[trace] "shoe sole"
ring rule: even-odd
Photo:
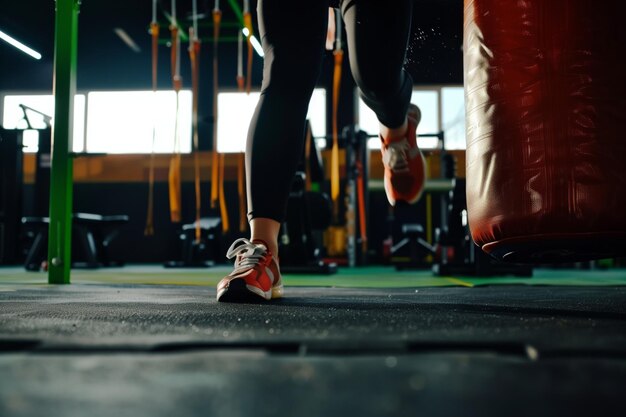
[[[422,186],[422,187],[415,197],[407,201],[408,204],[414,204],[418,201],[419,201],[423,194],[425,186]],[[422,163],[423,169],[423,178],[426,178],[426,162],[424,156],[420,152],[420,156],[422,159],[423,165]]]
[[[395,207],[397,201],[401,201],[405,202],[410,205],[414,204],[419,201],[422,196],[424,191],[424,187],[418,192],[416,196],[408,200],[399,199],[397,200],[392,200],[391,195],[392,194],[391,190],[388,190],[385,183],[385,193],[389,203],[391,206]],[[421,111],[418,106],[411,103],[410,102],[409,107],[407,114],[407,117],[413,119],[417,129],[421,120]],[[426,161],[422,153],[420,151],[420,155],[422,159],[423,173],[423,178],[426,178]]]
[[[282,298],[283,294],[283,288],[282,284],[274,287],[266,293],[254,286],[247,285],[244,279],[235,279],[230,281],[228,287],[219,292],[218,293],[216,298],[218,302],[243,303],[259,303],[264,301],[268,301],[272,299]]]
[[[416,196],[408,200],[400,199],[392,200],[391,195],[392,191],[387,188],[387,183],[385,183],[384,186],[386,196],[390,205],[395,206],[398,201],[402,201],[410,204],[414,204],[419,201],[423,194],[425,187],[422,187],[420,191],[416,194]],[[422,158],[423,178],[426,178],[426,162],[424,156],[420,152],[420,157]]]

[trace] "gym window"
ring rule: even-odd
[[[102,91],[76,95],[74,103],[74,131],[71,148],[73,152],[100,153],[152,153],[153,123],[157,126],[155,132],[154,151],[158,153],[170,153],[175,150],[176,96],[175,91],[159,91],[155,93],[151,91]],[[54,95],[4,95],[2,125],[8,129],[26,129],[24,140],[26,147],[24,152],[37,152],[38,135],[36,130],[29,130],[26,116],[34,129],[42,129],[47,126],[41,113],[54,118]],[[191,149],[191,113],[192,99],[190,90],[182,90],[179,96],[179,149],[181,153],[189,153]]]
[[[85,145],[85,151],[91,153],[122,153],[131,154],[152,153],[153,127],[155,125],[154,153],[171,153],[177,150],[182,153],[191,153],[192,93],[188,90],[183,90],[179,93],[178,116],[178,150],[175,145],[176,109],[176,93],[172,91],[134,91],[92,92],[88,93],[87,127]]]
[[[465,112],[465,102],[464,89],[461,85],[454,87],[445,87],[441,88],[442,106],[442,129],[445,133],[445,143],[446,149],[452,150],[459,149],[466,149]]]
[[[430,134],[437,133],[443,130],[445,134],[445,146],[447,150],[458,149],[465,149],[465,123],[464,94],[462,86],[441,87],[413,89],[411,101],[419,106],[422,113],[422,118],[418,130],[418,134]],[[375,135],[379,130],[379,123],[373,111],[368,108],[359,97],[358,104],[358,124],[360,129]],[[437,139],[429,137],[420,137],[417,144],[424,149],[438,148]],[[380,149],[380,143],[379,138],[371,138],[368,143],[369,149]]]
[[[218,97],[218,103],[217,150],[221,153],[229,153],[244,152],[250,122],[260,95],[259,91],[248,94],[241,92],[219,92]],[[326,90],[322,88],[315,88],[309,104],[307,117],[310,121],[313,136],[324,136],[326,132]]]
[[[47,120],[53,120],[54,116],[54,96],[42,94],[40,95],[4,95],[2,102],[2,126],[6,129],[25,129],[23,137],[24,152],[29,153],[36,153],[38,150],[38,131],[34,129],[45,129],[47,126]],[[72,150],[80,153],[83,149],[83,141],[85,129],[85,95],[81,94],[76,94],[74,101],[74,134]],[[33,129],[29,129],[29,123],[32,128]]]

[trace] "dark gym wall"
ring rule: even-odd
[[[151,62],[148,26],[151,19],[151,0],[129,2],[122,0],[97,1],[87,0],[82,2],[79,20],[79,37],[77,83],[79,89],[136,89],[151,88],[150,72]],[[0,28],[43,54],[42,60],[36,61],[4,43],[0,43],[0,91],[13,90],[51,90],[54,40],[54,0],[31,0],[27,1],[4,1],[0,15]],[[407,66],[417,84],[431,84],[462,83],[462,0],[415,0],[413,29]],[[224,88],[235,87],[236,63],[236,43],[222,43],[220,47],[220,83]],[[169,49],[163,45],[160,49],[159,88],[170,88]],[[211,44],[204,43],[201,58],[203,80],[209,81],[211,72]],[[112,31],[117,27],[124,29],[135,41],[141,49],[140,53],[133,52]],[[191,1],[179,1],[179,20],[189,23],[184,20],[190,8]],[[261,59],[255,55],[254,66],[254,80],[257,85],[260,81]],[[226,2],[221,2],[224,13],[223,22],[236,20]],[[213,1],[198,0],[199,11],[207,13],[213,6]],[[189,85],[190,79],[187,59],[182,59],[184,81]],[[233,29],[223,29],[222,34],[226,36],[234,34]],[[206,36],[208,28],[200,29],[201,36]],[[169,0],[160,2],[169,10]],[[163,30],[160,37],[164,39],[167,35]],[[159,14],[160,22],[165,19]]]
[[[151,4],[149,0],[131,2],[119,0],[101,1],[87,0],[82,2],[79,20],[79,34],[77,84],[78,90],[149,89],[151,85],[150,71],[151,65],[149,23],[151,16]],[[4,1],[0,15],[0,28],[43,54],[42,60],[37,61],[1,42],[0,47],[0,92],[51,92],[53,67],[54,27],[54,0],[31,0],[26,2]],[[462,84],[462,0],[415,0],[413,29],[406,66],[417,85]],[[157,228],[164,234],[152,240],[145,239],[142,234],[145,220],[146,183],[96,183],[80,182],[75,187],[75,211],[89,211],[104,214],[129,213],[132,222],[125,227],[113,253],[135,262],[161,261],[172,257],[177,252],[176,227],[168,222],[167,206],[160,206],[155,214]],[[209,146],[212,128],[211,88],[212,60],[211,43],[204,43],[201,55],[200,133],[205,139],[203,149]],[[236,89],[236,43],[221,43],[220,48],[220,87],[226,89]],[[349,95],[353,86],[345,66],[339,118],[341,125],[353,123],[352,101]],[[169,49],[163,44],[159,50],[159,89],[170,89]],[[383,193],[378,193],[371,198],[371,216],[382,219],[388,209]],[[132,52],[112,31],[115,27],[123,28],[141,48],[141,53]],[[332,83],[332,57],[328,54],[318,85],[330,90]],[[228,182],[229,209],[234,220],[237,214],[236,185]],[[258,86],[261,80],[262,61],[255,53],[253,67],[253,85]],[[380,241],[387,231],[382,222],[377,222],[370,235],[370,242]],[[185,87],[191,85],[187,55],[182,55],[182,71]],[[179,1],[179,19],[183,20],[191,6],[191,1]],[[214,1],[198,0],[199,11],[211,11]],[[224,21],[235,21],[234,15],[223,0]],[[407,219],[416,218],[423,209],[418,207],[414,213],[407,214]],[[32,187],[26,186],[25,193],[26,198],[32,198]],[[157,194],[164,192],[166,184],[161,182],[157,187]],[[165,8],[169,10],[169,1],[161,1]],[[223,35],[232,35],[236,32],[224,30]],[[206,34],[209,30],[205,27],[201,32]],[[168,35],[162,31],[161,39]],[[193,193],[189,191],[189,198],[193,199]]]
[[[148,28],[151,17],[151,1],[131,2],[121,0],[99,1],[82,1],[79,18],[77,90],[151,89],[151,49]],[[41,53],[43,57],[39,62],[3,42],[0,45],[0,91],[39,92],[52,90],[54,36],[54,0],[32,0],[27,2],[5,1],[0,14],[0,28]],[[406,65],[416,84],[462,84],[462,0],[415,0],[413,27]],[[210,139],[203,141],[202,149],[210,147],[212,131],[212,43],[204,42],[200,58],[199,128],[201,137]],[[236,89],[237,44],[232,42],[224,42],[219,45],[220,68],[219,72],[220,88]],[[158,84],[160,89],[171,89],[169,48],[162,44],[159,50]],[[114,28],[123,28],[142,50],[138,53],[133,51],[121,41],[113,31]],[[191,78],[186,50],[187,45],[183,43],[183,54],[181,58],[181,71],[184,86],[189,89]],[[332,84],[332,59],[327,59],[318,85],[329,88]],[[187,18],[191,8],[191,1],[179,1],[178,16],[183,27],[191,23]],[[261,80],[262,59],[255,53],[253,64],[253,84],[258,87]],[[226,2],[221,2],[223,10],[223,22],[233,22],[237,19]],[[352,123],[351,105],[341,107],[340,121]],[[209,15],[214,1],[198,0],[199,12]],[[235,36],[237,31],[231,28],[222,28],[222,37]],[[200,37],[209,36],[210,28],[200,26]],[[344,71],[346,88],[352,84],[348,71]],[[160,0],[165,10],[169,10],[171,2]],[[166,40],[169,31],[162,29],[160,38]],[[163,14],[159,12],[159,21],[164,22]]]

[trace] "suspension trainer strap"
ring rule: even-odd
[[[245,152],[240,152],[237,156],[237,184],[239,204],[239,232],[245,232],[247,228],[247,206],[245,190]],[[237,74],[236,78],[238,89],[241,92],[245,91],[245,79],[243,75],[243,36],[241,31],[238,31],[238,46],[237,69]]]
[[[332,109],[332,132],[333,142],[331,152],[331,197],[333,204],[333,216],[336,223],[339,217],[339,202],[340,186],[339,163],[338,125],[338,108],[340,92],[343,55],[341,40],[341,13],[336,13],[336,38],[334,54],[334,63]]]
[[[215,208],[219,202],[219,157],[217,151],[217,122],[218,118],[217,97],[219,85],[218,66],[218,46],[221,18],[222,13],[221,12],[218,5],[218,1],[216,0],[215,7],[212,14],[214,27],[213,34],[213,137],[212,158],[211,193],[211,208]]]
[[[197,34],[197,17],[196,0],[193,0],[193,28],[190,29],[190,40],[189,51],[192,74],[192,118],[193,140],[194,166],[195,207],[196,208],[195,237],[197,243],[201,238],[201,227],[200,223],[201,215],[201,186],[199,152],[198,114],[199,82],[199,65],[200,43]]]
[[[220,211],[222,222],[222,229],[224,233],[228,232],[230,228],[226,202],[225,198],[224,187],[224,180],[223,182],[225,165],[224,167],[225,154],[219,154],[220,165],[220,169],[219,176],[220,176],[219,193]]]
[[[305,191],[311,191],[311,169],[310,158],[312,142],[312,132],[311,125],[309,120],[307,119],[305,129]]]
[[[218,65],[218,45],[220,33],[220,27],[222,14],[220,10],[218,1],[216,0],[215,7],[213,11],[214,33],[213,78],[213,109],[214,119],[213,142],[213,159],[214,163],[213,167],[212,196],[212,207],[219,206],[222,223],[222,229],[225,234],[229,231],[229,221],[224,191],[224,172],[225,154],[218,154],[217,147],[217,133],[218,107],[218,100],[217,100],[219,88]]]
[[[149,185],[146,223],[144,231],[144,236],[154,236],[154,183],[155,155],[154,151],[156,136],[156,128],[155,113],[153,110],[152,143],[149,167]],[[158,85],[157,71],[158,67],[158,51],[159,25],[156,19],[157,0],[153,0],[152,19],[150,26],[150,32],[152,40],[152,80],[153,104],[155,104],[155,98]]]
[[[176,94],[176,107],[175,126],[174,151],[170,163],[168,179],[169,189],[169,196],[171,221],[177,223],[181,221],[181,161],[180,148],[179,125],[179,95],[182,85],[182,79],[180,75],[180,39],[178,25],[176,19],[176,0],[172,0],[172,21],[170,27],[172,43],[171,57],[172,77],[173,87]]]
[[[362,161],[357,157],[356,165],[357,171],[357,192],[358,208],[359,224],[362,247],[362,253],[365,255],[367,252],[367,228],[366,215],[365,198],[364,175],[366,174]],[[363,144],[359,144],[359,146],[364,146]]]
[[[251,38],[253,34],[252,21],[252,16],[250,10],[249,0],[244,0],[244,4],[243,17],[244,27],[248,30],[247,39],[247,69],[246,92],[249,94],[251,90],[252,65],[253,59],[253,54],[252,47]]]

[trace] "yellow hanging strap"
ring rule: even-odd
[[[214,27],[213,38],[213,127],[213,135],[212,162],[211,166],[212,170],[211,181],[211,202],[210,207],[215,208],[218,203],[219,187],[219,159],[217,151],[217,119],[218,115],[217,108],[217,91],[219,86],[218,69],[218,58],[217,53],[219,33],[221,18],[221,12],[217,7],[217,2],[212,14]]]
[[[242,93],[245,89],[245,78],[243,74],[243,39],[242,34],[239,30],[238,35],[238,49],[237,72],[237,76],[236,78],[238,89]]]
[[[341,42],[341,13],[336,13],[337,18],[336,31],[336,41],[334,53],[334,63],[332,107],[332,132],[333,142],[331,152],[331,197],[333,204],[333,216],[335,221],[338,222],[339,212],[340,178],[339,169],[339,155],[338,132],[338,107],[340,91],[343,54]]]
[[[366,171],[364,168],[361,160],[357,158],[356,167],[358,172],[357,177],[357,192],[358,206],[359,224],[362,248],[361,249],[364,256],[367,252],[367,229],[365,200],[365,196],[364,175],[366,175]],[[359,146],[366,146],[366,144],[362,144]],[[367,148],[364,152],[368,152]]]
[[[237,153],[237,174],[238,178],[237,185],[239,201],[239,231],[243,232],[247,230],[247,209],[245,187],[245,153]]]
[[[239,231],[244,233],[247,229],[247,207],[245,189],[245,153],[241,152],[237,156],[237,184],[239,204]],[[238,49],[237,72],[237,76],[236,78],[238,89],[242,93],[245,89],[245,79],[243,75],[243,38],[240,30],[238,33]]]
[[[176,110],[175,133],[175,140],[174,153],[171,157],[168,178],[170,210],[171,222],[181,222],[181,162],[179,134],[179,95],[182,85],[182,80],[180,76],[180,69],[179,65],[180,61],[180,40],[175,15],[175,1],[173,1],[172,19],[172,23],[170,27],[172,43],[171,59],[173,87],[176,93]]]
[[[311,125],[309,120],[307,119],[305,129],[305,191],[311,191],[311,171],[310,156],[311,152],[312,132]]]
[[[247,69],[246,92],[249,94],[251,90],[252,65],[253,59],[253,52],[252,47],[251,38],[253,34],[252,22],[252,18],[249,5],[249,0],[244,0],[243,20],[244,26],[247,30],[247,47]]]
[[[156,126],[154,121],[153,123],[152,136],[152,146],[149,169],[149,183],[148,200],[146,222],[144,233],[145,236],[150,236],[154,235],[154,216],[153,212],[154,200],[154,149],[156,134]],[[156,0],[153,0],[153,19],[150,25],[150,31],[152,39],[152,88],[154,94],[157,90],[157,77],[159,24],[156,20]]]
[[[341,18],[340,13],[334,13],[336,18],[335,33],[334,67],[332,101],[332,132],[333,142],[331,150],[330,176],[331,184],[331,196],[333,211],[332,225],[328,229],[325,235],[325,243],[329,256],[340,256],[346,253],[346,227],[340,226],[339,213],[339,203],[340,185],[339,162],[338,125],[338,110],[343,52],[341,44]]]
[[[224,233],[228,232],[230,227],[229,224],[229,219],[225,197],[224,188],[224,178],[225,158],[225,154],[221,153],[219,156],[220,170],[219,174],[220,178],[219,189],[219,195],[220,211],[222,222],[222,229]]]
[[[200,42],[193,28],[190,31],[190,42],[189,51],[192,74],[192,118],[193,140],[194,164],[194,176],[196,212],[195,233],[196,242],[199,242],[201,237],[201,228],[200,224],[201,214],[201,201],[199,147],[198,120],[198,97],[199,75],[199,64]],[[196,13],[194,9],[194,20]]]
[[[222,221],[222,232],[227,233],[230,227],[224,191],[224,166],[225,158],[223,154],[219,154],[217,148],[217,131],[218,109],[218,104],[217,100],[219,87],[218,66],[218,46],[220,31],[220,27],[222,14],[218,7],[218,2],[216,1],[213,13],[214,32],[213,47],[213,117],[214,122],[213,137],[213,153],[211,203],[211,207],[214,208],[219,205],[221,219]]]

